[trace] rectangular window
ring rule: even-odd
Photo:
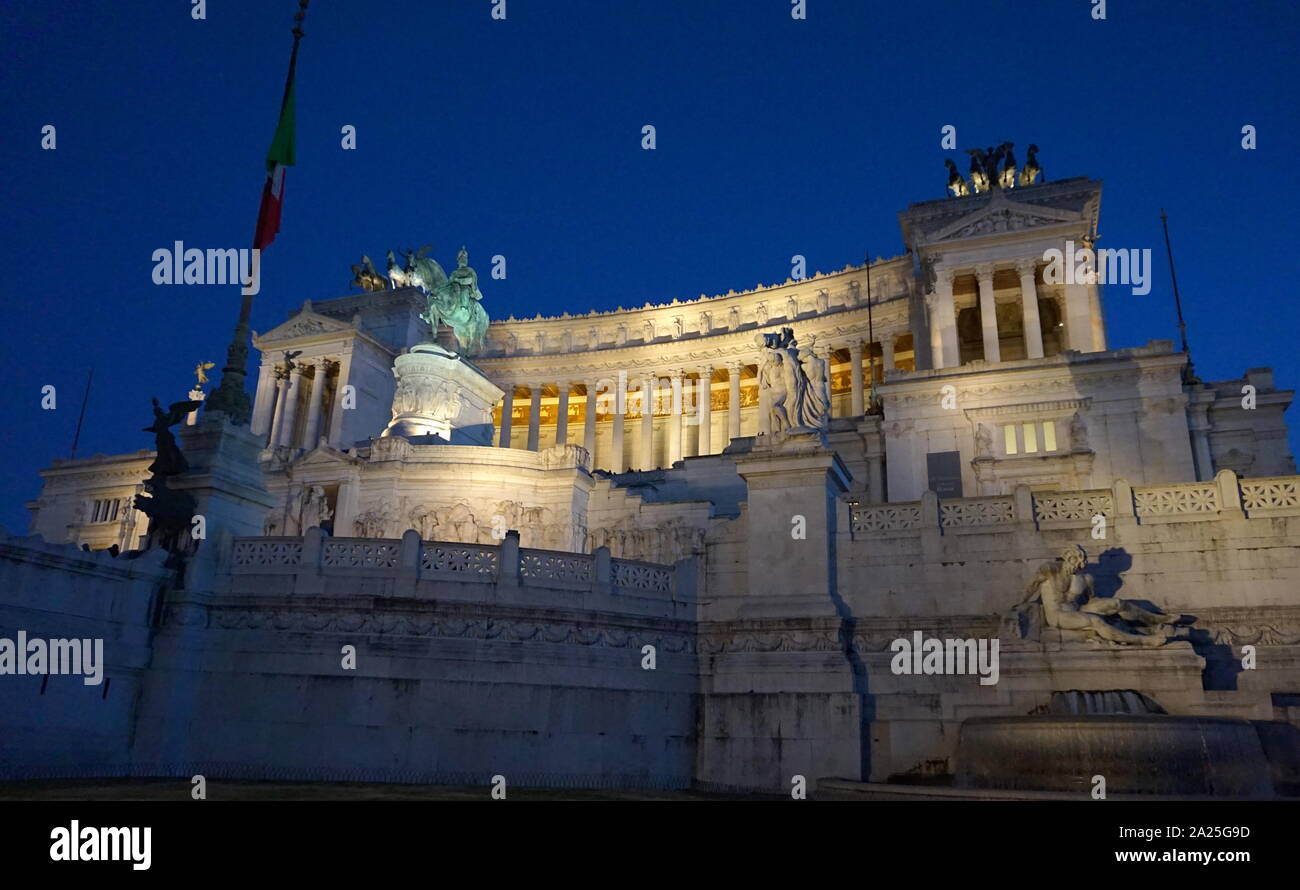
[[[1044,450],[1048,452],[1053,452],[1057,450],[1057,443],[1054,424],[1054,421],[1049,420],[1043,422],[1043,440]]]
[[[1038,450],[1036,424],[1032,423],[1023,423],[1022,427],[1024,439],[1024,449],[1025,453],[1036,453]]]
[[[1018,453],[1016,429],[1014,424],[1003,425],[1005,454],[1014,455]]]

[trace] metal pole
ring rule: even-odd
[[[89,371],[85,390],[70,454],[70,460],[75,458],[87,404],[93,378],[93,366]]]
[[[1166,211],[1161,207],[1161,218],[1168,258],[1181,342],[1182,351],[1187,355],[1187,365],[1185,376],[1189,382],[1195,379],[1190,351],[1177,281],[1176,272],[1168,229]]]

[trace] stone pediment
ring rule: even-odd
[[[319,466],[329,466],[334,467],[355,463],[354,459],[326,444],[322,443],[311,451],[303,455],[293,462],[294,467],[299,470]]]
[[[1083,222],[1083,216],[1078,212],[1037,205],[1019,203],[1006,198],[1004,193],[998,192],[986,205],[941,227],[926,234],[925,241],[929,244],[1033,229],[1057,225]]]
[[[255,345],[284,342],[312,336],[355,330],[352,325],[317,313],[305,308],[296,315],[269,331],[255,338]]]

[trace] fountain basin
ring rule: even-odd
[[[1107,794],[1193,795],[1264,799],[1275,795],[1269,765],[1255,727],[1248,720],[1149,714],[1087,714],[972,718],[962,723],[954,779],[957,788],[1091,792],[1095,775],[1105,776]]]

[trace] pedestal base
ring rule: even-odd
[[[394,373],[397,383],[393,404],[393,417],[381,437],[401,436],[405,438],[435,436],[454,444],[491,445],[493,437],[492,408],[504,393],[463,357],[436,343],[420,343],[394,361]]]

